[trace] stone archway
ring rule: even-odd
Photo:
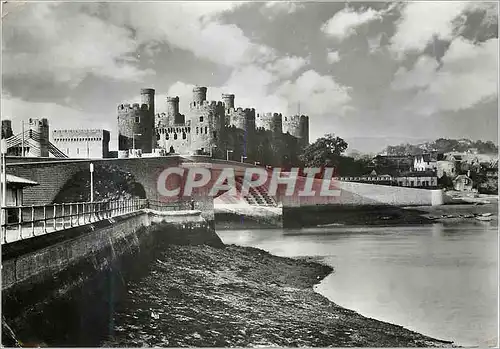
[[[144,186],[136,180],[134,176],[129,172],[124,171],[115,167],[96,165],[94,172],[94,200],[99,201],[109,199],[113,200],[124,199],[146,199],[146,192]],[[72,175],[66,182],[55,197],[52,203],[75,202],[83,202],[90,201],[90,172],[87,170],[81,170]]]

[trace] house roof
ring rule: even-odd
[[[419,160],[421,159],[425,162],[432,162],[437,161],[437,154],[424,153],[426,154],[417,155],[416,154],[415,159]]]
[[[454,181],[462,180],[463,179],[467,179],[471,180],[470,177],[469,177],[466,175],[457,175],[459,176],[455,177]]]
[[[411,172],[406,172],[396,176],[397,177],[399,178],[404,177],[436,177],[436,173],[431,171],[409,171]]]
[[[6,180],[7,184],[14,184],[20,186],[33,186],[38,185],[40,184],[36,182],[31,180],[16,176],[8,174],[6,174]],[[3,183],[3,176],[0,175],[0,182]]]

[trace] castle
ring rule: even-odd
[[[154,99],[155,89],[141,89],[141,104],[119,104],[118,109],[118,149],[123,152],[132,149],[141,149],[143,153],[152,153],[158,148],[170,153],[190,155],[210,155],[216,158],[278,166],[284,166],[297,163],[297,157],[303,147],[309,144],[309,117],[304,115],[283,116],[279,113],[256,113],[254,109],[236,108],[234,94],[222,94],[222,101],[206,101],[207,87],[194,87],[193,98],[185,115],[180,113],[179,106],[179,97],[166,97],[167,107],[165,113],[155,113]]]

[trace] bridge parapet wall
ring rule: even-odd
[[[159,200],[159,196],[157,188],[157,179],[160,173],[166,168],[179,165],[181,160],[177,155],[172,157],[146,158],[113,159],[54,161],[22,163],[13,163],[7,164],[7,173],[32,180],[38,182],[38,186],[29,187],[24,189],[23,205],[42,205],[52,203],[63,186],[76,174],[83,171],[89,171],[89,164],[93,163],[95,167],[102,166],[106,166],[118,169],[123,172],[127,172],[134,176],[135,180],[144,187],[147,199],[155,200]]]
[[[330,184],[330,189],[339,189],[339,196],[320,196],[319,194],[315,196],[284,196],[280,198],[284,206],[293,207],[303,207],[321,205],[338,205],[361,206],[430,206],[441,205],[443,202],[443,194],[441,190],[433,190],[403,187],[352,182],[334,181]]]
[[[174,217],[164,216],[160,217],[153,213],[140,212],[74,228],[33,238],[2,246],[2,314],[17,335],[24,326],[34,327],[49,337],[64,326],[61,322],[78,325],[85,335],[85,343],[78,342],[77,346],[97,346],[104,334],[95,332],[101,330],[106,331],[109,327],[110,312],[109,299],[119,300],[123,293],[123,282],[131,275],[142,275],[150,262],[170,244],[198,245],[203,244],[219,247],[223,246],[222,242],[211,227],[210,223],[200,217],[199,211],[189,211],[187,215]],[[68,315],[61,319],[59,311],[45,311],[43,323],[32,309],[45,305],[47,309],[56,308],[62,302]],[[104,287],[109,282],[113,282],[115,286],[110,288]]]

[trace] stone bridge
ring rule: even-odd
[[[165,168],[184,166],[206,166],[212,169],[212,172],[216,173],[227,167],[233,168],[236,176],[243,176],[246,168],[256,166],[237,162],[212,159],[206,156],[196,156],[188,157],[176,155],[171,156],[148,158],[100,159],[64,159],[7,157],[7,173],[32,180],[40,184],[24,189],[23,205],[45,205],[54,203],[61,190],[67,186],[69,181],[82,179],[90,177],[90,166],[92,162],[95,172],[100,168],[112,169],[118,172],[131,175],[142,190],[144,198],[153,202],[165,200],[160,194],[157,188],[159,175]],[[213,204],[213,198],[208,195],[209,188],[200,188],[193,191],[193,195],[189,197],[173,198],[177,200],[195,200],[197,209],[202,211],[205,218],[213,219]],[[248,199],[256,204],[277,204],[264,192],[249,193],[255,197]],[[167,186],[176,187],[183,185],[181,178],[176,176],[169,176]]]
[[[143,188],[144,198],[154,201],[162,201],[163,199],[157,188],[158,175],[166,168],[190,165],[195,166],[207,166],[214,173],[228,167],[233,168],[236,176],[243,176],[246,168],[257,167],[252,164],[215,159],[205,156],[186,156],[174,155],[165,157],[112,159],[59,159],[23,158],[7,157],[7,173],[35,181],[41,185],[24,189],[24,205],[40,205],[53,203],[57,195],[69,180],[79,173],[84,174],[89,173],[89,164],[93,163],[95,168],[103,167],[112,168],[132,175],[137,183]],[[327,197],[319,195],[311,197],[288,196],[278,195],[270,199],[265,186],[259,188],[258,192],[250,193],[254,197],[250,199],[254,205],[268,205],[272,202],[279,202],[284,206],[297,207],[323,205],[353,205],[357,206],[386,205],[406,206],[417,205],[433,205],[442,203],[441,191],[347,182],[338,181],[332,185],[340,190],[339,196]],[[209,188],[201,188],[193,192],[193,196],[185,199],[189,200],[194,199],[197,204],[197,209],[213,212],[213,198],[208,195]],[[169,182],[172,188],[182,186],[181,178],[174,176],[169,176]],[[241,187],[241,183],[237,183],[237,188]]]

